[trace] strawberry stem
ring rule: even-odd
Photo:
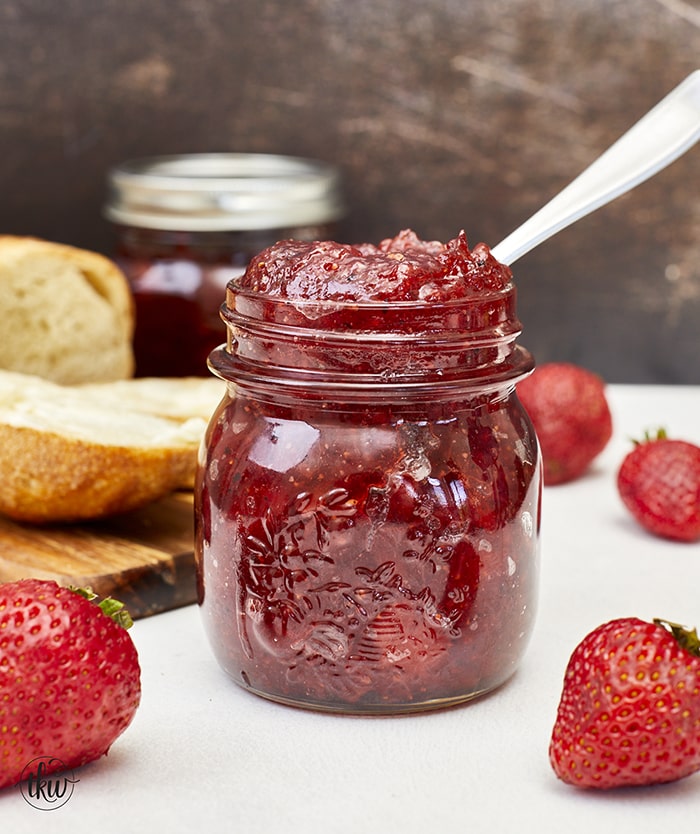
[[[125,607],[123,603],[111,597],[105,597],[98,605],[103,612],[112,619],[126,629],[130,628],[134,623],[128,611]]]
[[[642,440],[638,440],[633,437],[631,440],[634,446],[639,446],[648,443],[660,440],[664,440],[668,438],[667,431],[663,427],[658,429],[655,434],[646,429]]]
[[[700,657],[700,639],[696,628],[690,629],[679,624],[657,618],[654,618],[654,623],[664,628],[672,634],[681,647],[695,656]]]
[[[133,621],[128,611],[125,607],[123,603],[111,597],[106,597],[97,604],[104,614],[126,629],[128,629],[133,625]],[[81,588],[83,587],[69,586],[70,590],[78,594],[88,600],[93,601],[97,599],[97,594],[89,587]]]

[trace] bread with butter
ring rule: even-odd
[[[192,485],[198,449],[209,418],[223,392],[223,383],[217,379],[153,380],[142,380],[132,380],[133,389],[120,383],[113,393],[108,383],[92,386],[60,386],[35,376],[0,371],[0,513],[17,521],[36,523],[76,521],[116,514],[141,507],[177,489]],[[161,416],[169,407],[172,416]]]
[[[207,421],[222,398],[225,390],[225,382],[211,376],[203,377],[170,378],[164,377],[142,377],[110,382],[79,385],[77,389],[81,396],[99,403],[105,408],[122,407],[172,420],[184,420],[195,417],[203,418]]]

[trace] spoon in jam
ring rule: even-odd
[[[509,265],[538,245],[566,227],[640,184],[664,168],[692,147],[700,138],[700,70],[696,70],[674,89],[556,196],[500,243],[491,249],[493,256],[503,264]]]

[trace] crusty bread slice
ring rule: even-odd
[[[134,321],[133,299],[127,280],[114,263],[99,254],[70,246],[28,237],[0,236],[0,368],[37,375],[64,385],[129,378],[135,372],[132,343]]]
[[[34,376],[0,371],[0,513],[19,521],[39,523],[90,519],[136,509],[192,482],[198,449],[210,414],[224,390],[220,380],[153,380],[157,395],[154,399],[169,402],[176,419],[147,412],[148,382],[140,379],[132,393],[119,384],[119,396],[112,396],[108,386],[60,386]],[[190,385],[201,395],[197,405],[187,408]],[[203,406],[203,388],[209,388],[208,406]]]

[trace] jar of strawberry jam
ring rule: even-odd
[[[217,659],[233,679],[254,693],[292,705],[350,713],[399,713],[454,705],[497,687],[513,674],[528,642],[536,606],[541,478],[537,443],[532,425],[515,394],[515,384],[533,369],[531,355],[515,342],[520,331],[510,270],[496,261],[484,244],[469,250],[464,234],[446,244],[422,241],[408,230],[377,246],[285,241],[254,257],[244,275],[229,284],[222,312],[229,340],[210,356],[210,369],[227,382],[228,393],[212,418],[202,450],[196,489],[196,557],[201,613]]]
[[[134,160],[121,164],[109,173],[110,194],[104,211],[116,230],[114,258],[128,278],[134,295],[136,318],[134,345],[137,376],[207,375],[207,357],[211,350],[225,339],[225,329],[218,314],[228,280],[242,273],[253,255],[278,240],[290,237],[311,240],[332,235],[344,210],[339,175],[335,167],[311,160],[277,155],[224,153],[157,157]]]

